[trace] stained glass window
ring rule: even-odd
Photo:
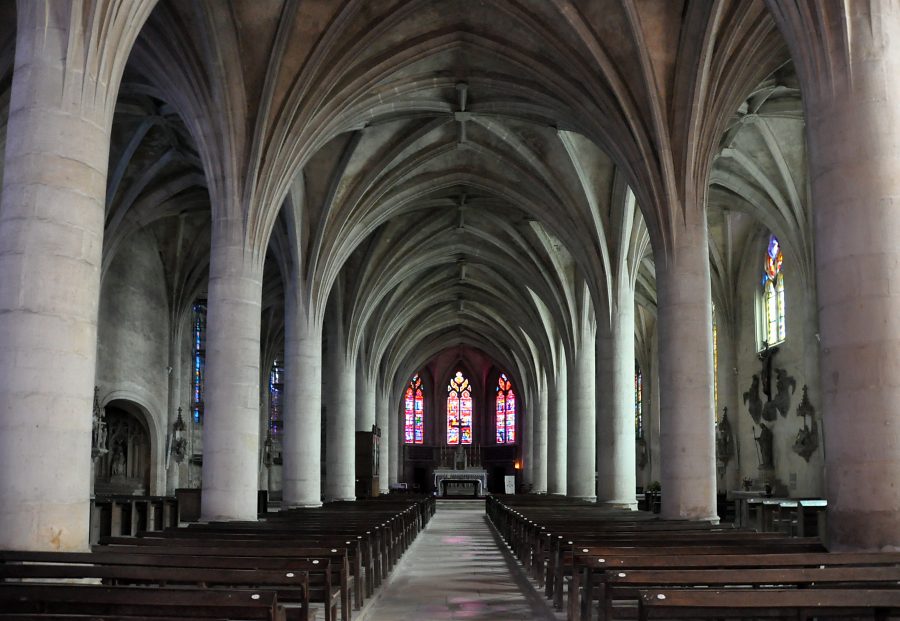
[[[270,401],[269,424],[272,438],[276,438],[281,434],[283,423],[283,391],[284,387],[283,380],[284,369],[282,359],[279,357],[274,360],[270,375],[269,381]]]
[[[762,280],[763,291],[760,328],[761,336],[761,347],[770,346],[784,340],[786,336],[785,321],[785,291],[783,269],[783,254],[779,242],[775,236],[771,234],[764,260],[764,272]]]
[[[199,300],[192,306],[192,400],[191,409],[194,422],[198,424],[202,422],[204,406],[205,348],[207,304],[205,300]]]
[[[450,381],[448,388],[447,409],[447,443],[451,445],[462,444],[472,444],[472,406],[471,387],[468,380],[458,370],[455,375]]]
[[[712,328],[713,350],[713,363],[714,397],[714,417],[717,422],[718,418],[718,336],[716,310],[714,303],[712,306]]]
[[[505,373],[501,373],[498,381],[496,403],[496,435],[498,444],[511,444],[515,443],[516,396],[510,381]]]
[[[635,428],[636,438],[641,439],[643,436],[643,413],[642,409],[643,387],[642,372],[636,360],[635,362]]]
[[[424,444],[424,393],[421,380],[418,374],[414,375],[405,392],[405,444]]]

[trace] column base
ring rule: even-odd
[[[326,497],[324,500],[325,503],[334,502],[353,502],[358,499],[354,496],[352,497],[342,497],[334,498]]]
[[[574,500],[579,500],[593,503],[597,500],[596,496],[567,496],[570,498]]]
[[[321,501],[316,503],[282,503],[281,511],[285,510],[297,508],[316,508],[320,507],[324,504]]]
[[[608,500],[606,501],[597,501],[598,505],[610,508],[630,510],[637,510],[638,506],[637,501],[615,500]]]

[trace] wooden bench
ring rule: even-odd
[[[644,621],[649,619],[706,618],[722,619],[739,618],[788,618],[804,620],[810,617],[849,616],[855,617],[866,616],[881,620],[900,614],[900,590],[886,589],[823,589],[763,590],[733,589],[721,590],[701,589],[691,590],[653,589],[640,592],[639,609],[639,620]]]
[[[597,580],[594,593],[587,592],[584,600],[591,602],[595,593],[599,602],[599,620],[604,621],[612,619],[637,618],[638,609],[637,605],[641,591],[651,588],[744,587],[761,587],[766,585],[798,588],[837,586],[856,589],[877,588],[895,588],[900,580],[900,567],[895,566],[855,567],[820,567],[741,569],[710,569],[690,570],[678,569],[656,570],[628,570],[607,572]],[[592,618],[590,608],[586,606],[581,612],[581,620],[588,621]],[[613,609],[613,600],[620,604]]]
[[[288,547],[282,542],[280,546],[239,545],[231,544],[224,546],[211,540],[206,540],[204,545],[166,545],[98,546],[91,555],[94,563],[139,564],[146,566],[153,564],[171,567],[206,567],[240,569],[280,569],[289,570],[303,566],[309,574],[309,602],[325,604],[325,621],[334,621],[336,617],[332,610],[340,603],[342,621],[349,621],[352,595],[346,549],[298,548]],[[15,554],[14,558],[22,558],[23,553],[0,553],[0,558],[10,558],[7,554]]]
[[[32,616],[49,614],[121,616],[155,618],[208,619],[232,619],[274,621],[286,621],[285,611],[278,603],[276,593],[257,590],[232,590],[222,591],[206,589],[123,587],[84,585],[16,584],[0,583],[0,615],[25,614]]]
[[[56,581],[76,579],[98,579],[108,586],[130,585],[171,586],[189,586],[197,588],[250,588],[275,591],[281,604],[293,603],[299,606],[289,610],[300,614],[291,614],[288,618],[303,621],[312,621],[315,616],[310,614],[310,594],[309,569],[300,564],[290,570],[235,569],[228,568],[148,566],[136,565],[85,565],[83,555],[63,561],[65,553],[61,553],[51,564],[29,561],[25,564],[8,562],[0,566],[0,581],[11,583],[18,581]]]

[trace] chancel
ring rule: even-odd
[[[45,613],[24,607],[37,599],[64,613],[219,618],[228,598],[208,584],[226,585],[243,603],[247,618],[280,618],[286,605],[307,618],[429,619],[582,618],[619,613],[703,617],[719,591],[723,608],[778,607],[785,615],[900,610],[900,244],[900,0],[557,0],[553,2],[504,0],[0,0],[0,570],[0,615]],[[32,586],[21,579],[105,582]]]

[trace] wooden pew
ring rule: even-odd
[[[651,619],[704,618],[724,619],[735,618],[755,618],[759,617],[803,619],[811,617],[849,616],[854,617],[866,616],[881,620],[900,614],[900,590],[886,589],[821,589],[763,590],[734,589],[722,590],[700,589],[692,590],[654,589],[640,592],[639,619],[643,621]]]
[[[275,591],[281,604],[294,603],[300,608],[290,608],[291,613],[296,611],[300,614],[292,614],[287,618],[302,621],[312,621],[315,616],[310,614],[310,595],[309,570],[300,563],[289,571],[278,570],[243,569],[196,567],[170,567],[158,565],[86,565],[77,561],[84,561],[84,555],[67,557],[60,552],[51,564],[29,561],[25,564],[8,562],[0,566],[0,581],[11,584],[22,580],[56,582],[74,579],[99,579],[107,586],[131,585],[144,586],[190,586],[196,588],[252,588],[264,591]]]
[[[233,590],[221,591],[209,589],[117,587],[85,585],[15,584],[0,584],[0,611],[4,614],[51,614],[155,617],[190,619],[236,619],[270,621],[286,621],[285,610],[278,604],[276,593],[256,590]]]
[[[325,621],[333,621],[332,611],[336,598],[340,603],[342,621],[349,621],[352,592],[346,548],[319,548],[287,547],[282,540],[279,545],[253,545],[258,542],[231,542],[224,546],[216,540],[175,540],[194,545],[122,545],[96,546],[91,556],[96,563],[162,564],[168,566],[231,568],[283,569],[287,570],[304,565],[309,573],[310,602],[325,604]],[[9,558],[7,554],[16,554],[19,559],[23,553],[0,553],[0,558]]]
[[[627,618],[637,618],[640,592],[652,588],[743,587],[762,587],[768,585],[776,585],[782,588],[836,587],[860,589],[883,588],[895,588],[900,580],[900,566],[851,567],[822,566],[813,567],[734,569],[708,569],[692,570],[678,569],[656,570],[628,570],[607,572],[596,581],[596,591],[599,601],[599,621]],[[589,606],[581,611],[580,619],[588,621],[592,618]],[[591,603],[593,595],[587,591],[585,599]],[[623,601],[634,602],[632,606],[622,606]],[[613,607],[613,600],[619,601],[619,606]]]

